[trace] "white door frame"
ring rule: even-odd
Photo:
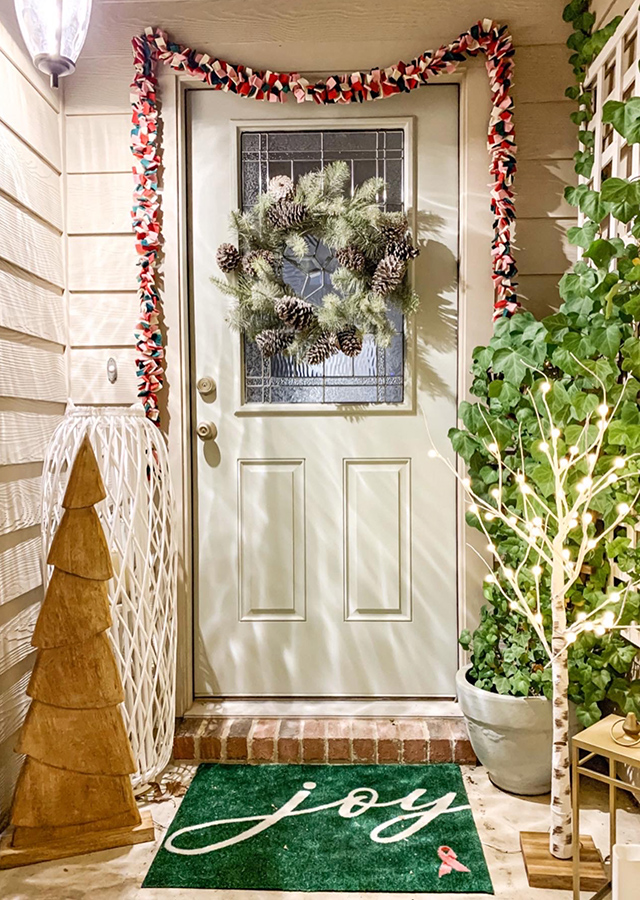
[[[162,294],[166,337],[166,389],[159,399],[168,441],[175,496],[175,525],[179,559],[178,572],[178,630],[177,715],[183,715],[193,707],[193,613],[192,476],[195,438],[191,404],[191,387],[195,377],[189,343],[186,142],[186,89],[212,89],[188,76],[178,76],[163,68],[159,75],[163,130],[162,214],[163,228]],[[493,217],[490,208],[487,135],[491,107],[488,80],[483,60],[469,60],[453,75],[441,76],[437,83],[457,83],[460,87],[460,222],[458,342],[458,401],[468,397],[471,378],[469,374],[470,354],[475,345],[487,343],[492,333],[493,287],[491,277],[491,246]],[[465,524],[463,500],[458,492],[457,506],[458,574],[458,627],[473,627],[477,621],[482,599],[481,582],[485,570],[470,545],[482,553],[480,536]],[[450,701],[429,701],[427,712],[432,715],[440,703],[444,714],[452,715]],[[395,715],[417,715],[415,704],[404,712],[399,706]],[[224,710],[219,702],[211,705],[219,715]],[[202,702],[192,712],[203,714]],[[344,715],[354,714],[352,708],[345,707]],[[288,704],[286,715],[296,714]],[[387,714],[380,705],[378,714]]]

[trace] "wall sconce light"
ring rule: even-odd
[[[36,67],[51,76],[52,87],[58,87],[58,78],[72,73],[75,69],[75,64],[84,43],[88,30],[92,0],[14,0],[17,18],[24,41]]]

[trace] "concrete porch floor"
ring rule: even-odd
[[[140,885],[155,853],[154,845],[146,844],[0,872],[0,897],[4,900],[146,900],[264,900],[311,898],[318,900],[343,897],[353,900],[367,900],[419,896],[414,894],[328,893],[301,894],[260,891],[195,891],[187,889],[141,890]],[[526,798],[505,794],[492,785],[482,767],[462,766],[464,779],[493,881],[496,897],[506,900],[569,900],[569,892],[528,888],[517,836],[521,830],[546,830],[548,819],[548,797]],[[582,801],[582,832],[591,834],[600,850],[608,854],[608,817],[606,813],[607,794],[605,786],[585,780]],[[624,792],[620,792],[618,822],[620,842],[640,842],[640,809],[635,807]],[[148,805],[157,824],[158,841],[172,819],[181,799],[174,798]],[[182,766],[168,770],[165,780],[178,780],[187,783],[196,769]],[[488,895],[447,894],[430,894],[443,900],[470,900]]]

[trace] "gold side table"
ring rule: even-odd
[[[610,853],[612,858],[614,844],[616,840],[616,809],[617,789],[622,789],[640,797],[640,788],[636,788],[617,778],[617,763],[640,769],[640,745],[627,747],[618,744],[611,736],[612,724],[620,722],[620,716],[610,715],[576,735],[572,740],[572,755],[573,863],[573,899],[580,900],[579,875],[579,796],[580,776],[585,776],[609,785],[609,817]],[[586,764],[597,755],[608,760],[608,775],[586,768]],[[591,900],[599,900],[609,891],[611,884],[610,880],[592,896]],[[580,757],[580,751],[585,751],[586,755]]]

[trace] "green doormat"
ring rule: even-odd
[[[349,765],[234,765],[201,764],[142,887],[298,891],[460,892],[493,894],[493,888],[459,768],[453,764],[404,766],[392,765],[353,766]]]

